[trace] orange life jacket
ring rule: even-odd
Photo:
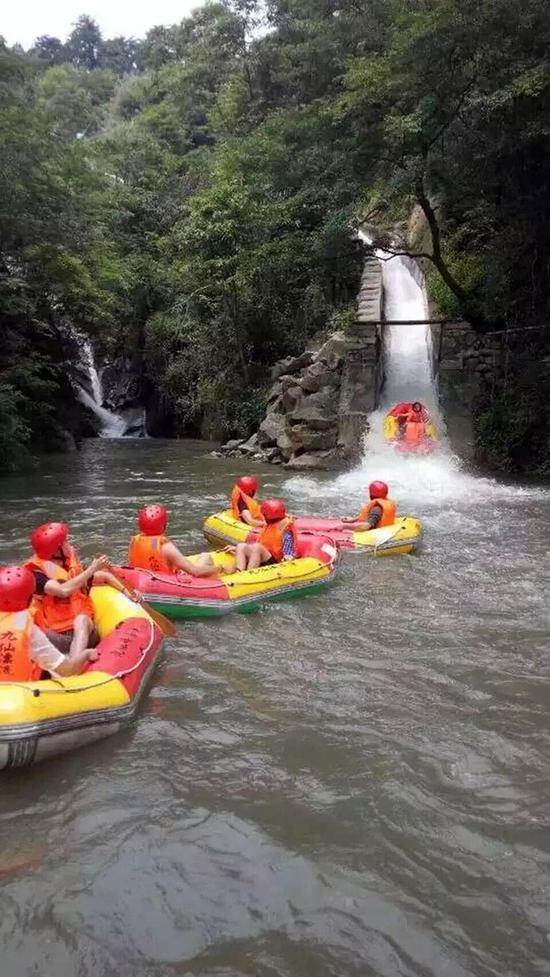
[[[388,498],[380,498],[369,501],[362,509],[357,519],[358,522],[367,521],[369,515],[373,508],[378,507],[382,508],[382,516],[376,528],[390,525],[394,523],[396,519],[396,505],[394,501]]]
[[[129,548],[128,561],[132,567],[145,569],[159,573],[172,573],[175,571],[168,564],[162,555],[162,547],[169,541],[167,537],[163,535],[148,535],[140,533],[132,537]]]
[[[409,420],[405,423],[404,434],[404,441],[411,443],[415,443],[421,440],[425,435],[425,425],[423,421],[415,420]]]
[[[292,533],[294,542],[296,545],[296,538],[293,520],[289,517],[285,518],[276,522],[268,524],[261,532],[259,536],[258,542],[270,552],[273,559],[277,562],[281,562],[284,556],[283,545],[285,532],[289,529]]]
[[[43,630],[52,630],[58,633],[62,633],[72,630],[75,618],[82,613],[93,619],[94,613],[93,604],[84,590],[80,589],[67,598],[61,598],[45,593],[41,596],[35,596],[33,603],[35,608],[35,621],[37,626]],[[68,568],[63,568],[53,561],[42,560],[36,554],[24,565],[31,569],[40,570],[47,576],[48,580],[54,580],[62,583],[74,578],[82,572],[83,568],[75,552],[71,547],[68,559]]]
[[[241,490],[239,486],[235,485],[231,492],[231,508],[233,517],[238,520],[242,520],[241,511],[239,504],[242,502],[253,518],[258,520],[262,519],[261,504]]]
[[[32,661],[30,656],[31,636],[33,625],[33,615],[30,608],[16,612],[0,612],[0,681],[33,681],[40,678],[42,669]]]

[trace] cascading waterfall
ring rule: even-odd
[[[99,433],[100,438],[114,438],[123,437],[127,428],[127,423],[122,416],[110,411],[103,406],[103,391],[100,377],[95,364],[95,360],[92,346],[89,340],[81,337],[81,358],[82,364],[88,375],[91,393],[81,384],[77,385],[77,395],[80,401],[93,412],[100,422],[101,426]]]
[[[372,460],[372,456],[390,456],[400,466],[411,459],[395,459],[394,448],[386,443],[383,434],[384,415],[397,403],[418,400],[425,406],[437,426],[439,435],[438,453],[448,454],[444,433],[444,422],[439,412],[437,390],[433,367],[431,330],[428,324],[428,303],[422,272],[418,265],[408,257],[378,249],[376,253],[382,265],[384,317],[389,323],[383,329],[384,369],[384,383],[379,405],[369,418],[369,431],[365,439],[365,464]]]
[[[382,394],[383,402],[381,406],[390,408],[397,402],[419,400],[433,412],[438,404],[432,368],[431,331],[426,321],[428,309],[426,295],[420,270],[416,265],[411,268],[412,260],[402,256],[391,256],[388,252],[378,251],[377,255],[382,262],[383,271],[384,307],[385,318],[391,323],[384,327],[385,381]]]
[[[501,489],[492,480],[476,478],[462,470],[459,459],[453,455],[445,437],[444,420],[439,411],[436,382],[432,367],[431,331],[427,322],[428,304],[421,269],[410,259],[380,249],[376,253],[382,263],[384,318],[398,324],[383,326],[385,380],[379,405],[369,418],[369,430],[366,436],[363,457],[357,468],[338,477],[330,485],[297,475],[289,480],[289,490],[322,500],[331,512],[334,505],[331,496],[340,499],[348,494],[352,497],[359,492],[363,495],[370,479],[377,478],[387,481],[401,505],[407,505],[413,510],[420,503],[424,508],[428,499],[439,505],[443,499],[453,499],[457,493],[466,491],[485,492],[492,496]],[[429,456],[408,456],[397,453],[384,439],[383,420],[389,409],[397,403],[419,399],[427,408],[438,429],[438,450]],[[373,242],[362,231],[358,236],[371,247]],[[411,320],[416,321],[416,325],[405,324]]]

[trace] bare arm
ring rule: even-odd
[[[254,528],[265,527],[265,519],[257,519],[253,517],[248,509],[243,509],[241,513],[241,520],[250,526]]]
[[[352,523],[354,531],[359,532],[367,531],[376,528],[382,517],[382,508],[377,505],[370,512],[366,520],[362,520],[359,515],[356,520],[348,519],[342,520],[343,522]]]
[[[48,580],[44,587],[44,592],[52,596],[64,599],[69,597],[91,579],[96,572],[106,565],[107,561],[106,557],[101,556],[91,562],[89,567],[76,576],[67,581],[61,582],[53,580]]]
[[[108,571],[103,571],[103,570],[94,574],[92,582],[93,586],[109,586],[119,591],[124,589],[119,581]]]

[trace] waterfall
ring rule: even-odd
[[[437,405],[437,395],[432,368],[432,345],[430,328],[426,321],[428,314],[428,305],[421,271],[413,261],[403,256],[393,256],[383,251],[376,251],[382,263],[382,275],[384,299],[384,317],[392,323],[384,327],[384,346],[385,380],[382,394],[384,407],[390,408],[398,402],[420,400],[433,413]],[[408,320],[414,320],[419,324],[409,325]],[[397,323],[404,321],[403,326]]]
[[[432,340],[430,328],[426,321],[428,317],[428,305],[423,275],[419,267],[413,259],[376,248],[375,253],[382,265],[383,300],[384,318],[391,323],[383,327],[385,375],[381,407],[389,409],[397,402],[419,400],[430,408],[432,412],[437,409],[437,394],[432,365]],[[372,246],[374,241],[364,232],[359,229],[358,236],[366,245]],[[410,325],[411,320],[417,324]]]
[[[77,395],[80,401],[94,413],[101,425],[99,432],[100,438],[114,438],[123,437],[127,429],[127,422],[122,416],[110,411],[103,406],[103,392],[101,380],[95,364],[95,359],[92,346],[89,340],[81,336],[80,338],[81,344],[80,349],[82,365],[88,376],[91,393],[81,384],[77,384]]]

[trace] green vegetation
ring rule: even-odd
[[[104,351],[139,351],[145,397],[163,401],[164,430],[175,434],[246,435],[261,414],[271,363],[301,349],[309,336],[336,323],[348,328],[362,261],[361,249],[349,231],[361,215],[388,231],[417,205],[431,229],[429,285],[444,311],[466,315],[477,329],[550,321],[550,185],[547,169],[550,129],[550,7],[535,0],[317,0],[226,0],[201,7],[179,25],[153,28],[142,42],[127,37],[104,40],[94,22],[83,16],[66,42],[42,36],[27,54],[0,46],[0,305],[4,354],[0,362],[0,440],[10,464],[17,464],[25,450],[59,447],[72,397],[62,336],[67,322],[93,335]],[[521,385],[527,368],[518,366],[515,381]]]

